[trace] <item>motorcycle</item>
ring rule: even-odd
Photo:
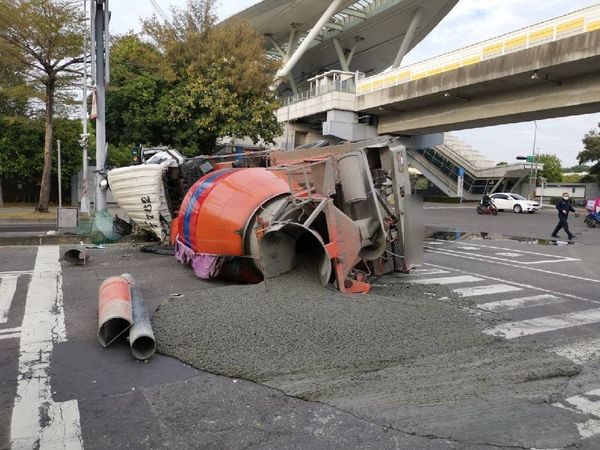
[[[593,213],[591,212],[585,217],[584,222],[587,226],[591,228],[600,227],[600,213]]]
[[[492,202],[488,202],[490,203],[480,203],[477,207],[477,213],[481,215],[494,215],[494,216],[498,214],[498,210],[494,203]]]

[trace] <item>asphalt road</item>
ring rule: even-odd
[[[408,283],[442,283],[470,301],[455,305],[468,313],[485,334],[524,346],[535,345],[565,357],[579,368],[576,372],[556,374],[566,380],[563,389],[538,409],[519,412],[519,404],[488,400],[472,403],[470,417],[464,404],[445,404],[457,419],[453,422],[432,416],[415,415],[410,427],[393,413],[407,405],[395,404],[393,391],[370,400],[367,410],[359,404],[365,398],[303,401],[278,389],[246,381],[219,376],[189,367],[180,361],[157,354],[149,363],[138,363],[132,358],[125,342],[104,350],[97,341],[97,290],[102,280],[127,271],[139,281],[151,312],[174,295],[188,295],[216,284],[201,282],[171,257],[140,253],[138,247],[115,246],[102,250],[92,250],[88,266],[78,267],[55,262],[61,251],[56,247],[0,247],[0,448],[29,448],[69,444],[74,448],[320,448],[493,448],[510,446],[524,448],[600,448],[600,288],[599,266],[600,230],[584,228],[581,218],[570,220],[577,237],[574,244],[548,240],[556,219],[553,211],[530,215],[477,216],[472,207],[429,206],[424,215],[428,228],[435,228],[425,242],[425,264],[411,275],[393,275],[373,282],[400,288]],[[496,418],[494,423],[477,422],[479,428],[471,426],[473,413]],[[387,374],[372,374],[368,381],[374,384]],[[523,423],[518,439],[514,432],[516,419]],[[427,389],[421,384],[416,393],[428,398]],[[397,385],[401,392],[418,380],[405,379],[408,386]],[[484,364],[498,364],[492,352]],[[539,367],[531,367],[531,378],[539,377]],[[523,395],[530,384],[523,382]]]

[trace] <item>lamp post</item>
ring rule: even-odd
[[[542,177],[539,177],[541,181],[541,186],[540,205],[540,211],[543,207],[544,189],[545,189],[546,181],[547,181],[546,178]]]
[[[535,162],[535,167],[537,171],[537,163],[535,160],[535,153],[537,137],[537,121],[533,120],[534,126],[534,135],[532,151],[531,160],[530,174],[529,187],[529,200],[532,200],[533,195],[532,194],[533,184],[534,164]]]

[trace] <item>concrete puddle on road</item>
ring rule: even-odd
[[[433,229],[435,230],[430,230],[430,234],[424,239],[428,240],[449,241],[494,241],[515,241],[520,243],[529,245],[552,246],[558,246],[575,245],[578,243],[559,238],[557,239],[546,239],[504,235],[495,233],[452,230]]]
[[[435,436],[477,443],[483,442],[537,448],[566,447],[579,439],[573,412],[552,407],[553,399],[560,398],[572,378],[580,373],[581,367],[566,358],[547,352],[535,343],[510,342],[484,334],[470,315],[453,303],[439,300],[445,288],[439,285],[432,297],[429,285],[393,285],[376,288],[370,295],[346,295],[323,287],[299,273],[293,272],[261,284],[206,289],[163,304],[152,319],[160,353],[172,356],[202,370],[264,384],[304,400],[323,402],[371,421],[420,436]]]

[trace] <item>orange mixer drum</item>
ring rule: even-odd
[[[193,185],[184,198],[176,226],[180,241],[196,253],[237,256],[244,256],[244,233],[249,222],[260,206],[272,198],[290,192],[290,185],[279,173],[262,168],[232,168],[214,171],[204,176]]]

